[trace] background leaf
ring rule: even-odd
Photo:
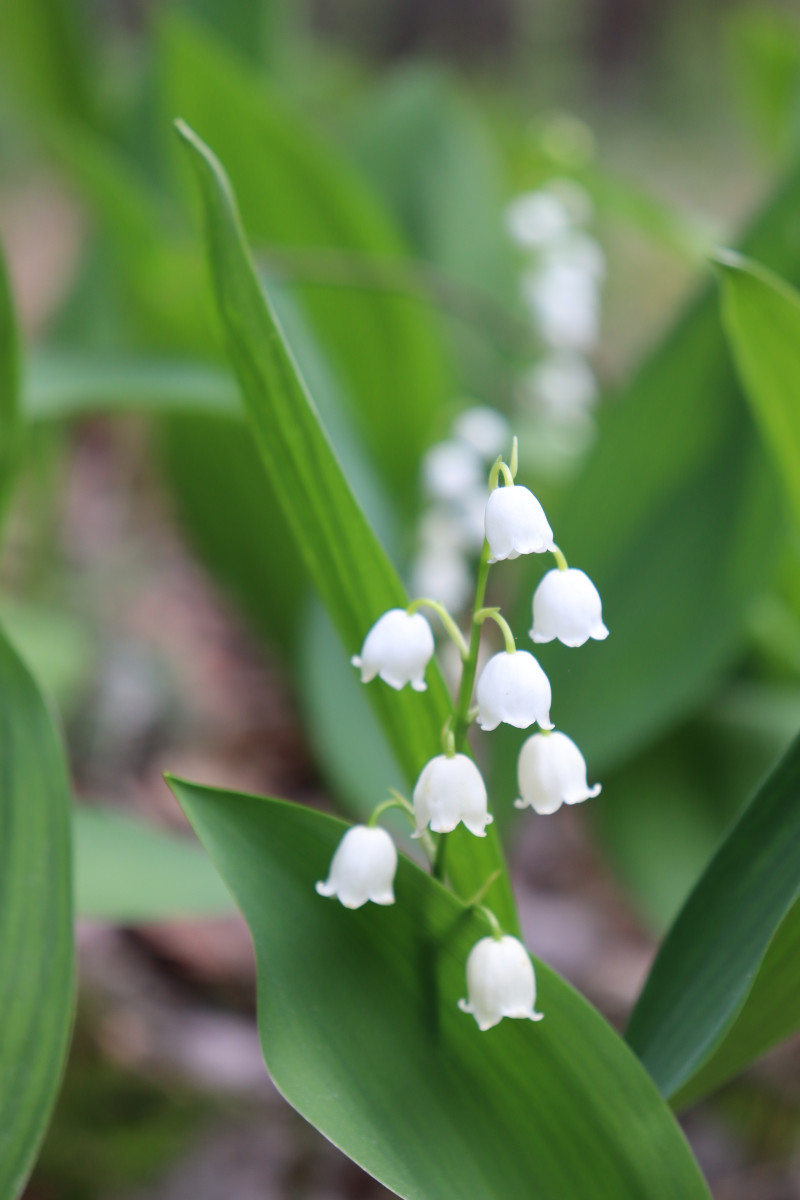
[[[399,1195],[417,1200],[545,1200],[643,1200],[706,1197],[706,1189],[680,1131],[643,1070],[602,1018],[556,975],[538,963],[540,1024],[507,1020],[484,1035],[456,1005],[465,990],[464,966],[470,947],[487,932],[484,920],[403,857],[396,882],[397,904],[381,910],[370,904],[355,913],[315,894],[314,881],[325,877],[332,852],[346,827],[341,822],[299,806],[204,787],[173,779],[170,784],[248,920],[256,949],[259,990],[259,1024],[265,1059],[275,1082],[289,1101],[326,1136]]]
[[[73,1004],[73,980],[68,789],[63,752],[48,711],[28,670],[0,631],[0,907],[0,1194],[3,1200],[15,1200],[31,1168],[55,1100],[67,1051]]]
[[[687,1085],[710,1058],[749,998],[753,1008],[739,1031],[748,1038],[750,1050],[762,1050],[787,1032],[787,1014],[793,1013],[793,1028],[800,1022],[800,961],[786,954],[786,945],[796,942],[796,915],[783,934],[773,957],[767,953],[773,937],[797,899],[800,881],[800,742],[798,738],[753,799],[718,850],[665,938],[630,1020],[626,1037],[665,1096],[672,1096]],[[780,978],[779,996],[772,995],[772,987],[752,987],[767,954],[773,987]],[[733,1038],[724,1052],[731,1069],[741,1065]],[[773,1011],[754,1007],[766,995]]]
[[[430,438],[432,420],[452,387],[433,317],[417,301],[383,291],[313,285],[313,251],[330,247],[400,260],[405,246],[388,216],[353,170],[261,78],[251,75],[244,63],[229,55],[189,21],[174,14],[161,21],[159,54],[165,122],[179,115],[211,145],[226,164],[249,237],[268,246],[306,247],[310,252],[310,285],[301,286],[298,293],[309,327],[344,386],[342,392],[358,432],[395,496],[407,504],[415,502],[418,457]]]
[[[236,910],[230,895],[204,853],[193,841],[108,808],[77,807],[73,814],[75,908],[78,916],[120,923],[138,923],[186,917],[230,916]]]
[[[800,522],[800,336],[800,294],[771,272],[751,261],[727,251],[717,257],[721,280],[722,309],[725,329],[742,384],[765,444],[779,468],[796,521]]]
[[[3,252],[0,246],[0,521],[13,483],[19,456],[22,431],[19,391],[19,348],[17,322]]]

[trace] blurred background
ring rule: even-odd
[[[24,337],[24,396],[30,431],[0,555],[2,620],[54,697],[66,732],[77,799],[76,894],[81,981],[77,1027],[64,1090],[28,1195],[37,1200],[202,1200],[213,1197],[331,1200],[388,1195],[288,1109],[269,1082],[258,1050],[250,937],[185,826],[161,773],[286,797],[358,817],[402,781],[370,710],[315,599],[243,427],[207,284],[196,211],[170,122],[184,116],[229,170],[262,275],[357,495],[415,593],[435,593],[458,611],[467,601],[486,463],[519,434],[522,475],[544,503],[566,555],[599,583],[612,638],[569,657],[543,647],[558,724],[577,739],[604,793],[592,806],[505,824],[527,943],[622,1028],[663,932],[734,814],[800,726],[800,566],[797,539],[726,359],[709,256],[760,212],[752,243],[778,272],[800,283],[800,24],[796,4],[674,0],[644,5],[628,0],[169,0],[2,0],[0,4],[0,227]],[[686,1130],[718,1200],[791,1200],[800,1196],[800,1042],[788,1042],[685,1115]],[[519,735],[509,730],[479,747],[496,813],[510,810]],[[540,563],[518,574],[499,566],[493,586],[522,638]]]

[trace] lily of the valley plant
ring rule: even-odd
[[[332,859],[328,879],[317,884],[319,895],[336,898],[348,909],[368,903],[393,904],[397,853],[389,833],[376,823],[389,807],[403,808],[430,857],[434,875],[446,882],[445,839],[460,823],[475,837],[483,837],[492,819],[486,785],[476,764],[464,751],[467,732],[474,720],[487,732],[505,723],[521,729],[540,728],[524,742],[518,759],[519,808],[533,807],[541,815],[554,813],[564,804],[576,804],[600,793],[600,784],[588,785],[586,764],[578,746],[549,720],[552,700],[550,681],[532,653],[517,648],[513,632],[497,608],[483,607],[490,564],[529,553],[551,553],[557,565],[545,574],[532,597],[533,623],[529,636],[535,644],[556,639],[571,648],[608,635],[597,590],[583,571],[568,567],[541,505],[530,490],[515,483],[517,456],[515,439],[509,465],[499,456],[490,473],[483,548],[478,566],[469,638],[465,637],[447,608],[435,598],[415,598],[406,609],[389,609],[366,634],[361,654],[351,659],[366,684],[377,677],[396,690],[408,684],[418,692],[425,689],[424,673],[435,651],[434,634],[420,608],[431,608],[458,649],[462,662],[461,683],[442,736],[443,752],[424,765],[410,801],[395,793],[376,807],[367,825],[354,826],[344,835]],[[480,1030],[488,1030],[506,1017],[538,1021],[543,1016],[535,1010],[536,982],[531,958],[520,941],[504,932],[494,913],[481,904],[493,932],[474,946],[466,962],[467,998],[460,1002],[461,1010],[474,1016]],[[488,659],[475,684],[481,627],[487,618],[497,623],[506,648]]]

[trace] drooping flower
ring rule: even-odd
[[[413,836],[418,838],[428,825],[433,832],[444,833],[453,831],[460,821],[476,836],[484,837],[486,826],[494,820],[487,810],[487,791],[478,767],[468,756],[461,754],[449,756],[442,754],[432,759],[425,765],[418,779],[413,795],[416,830]]]
[[[534,656],[526,651],[508,652],[503,650],[489,659],[478,680],[476,695],[478,707],[478,723],[483,730],[494,730],[502,721],[524,730],[536,721],[544,729],[552,728],[549,714],[552,698],[549,680]]]
[[[595,586],[583,571],[575,568],[555,569],[545,574],[533,595],[533,626],[529,634],[534,642],[543,643],[558,639],[566,646],[579,647],[589,639],[604,640],[610,632],[603,622],[601,598]]]
[[[390,834],[383,827],[358,825],[349,829],[342,838],[332,858],[327,880],[316,882],[316,892],[325,897],[336,896],[345,907],[356,910],[368,901],[381,905],[391,905],[395,900],[393,886],[398,860],[396,848]]]
[[[478,941],[469,954],[466,970],[468,998],[458,1001],[462,1011],[473,1015],[481,1031],[489,1030],[505,1017],[540,1021],[544,1015],[535,1011],[536,986],[534,968],[528,952],[519,940],[507,934],[498,939],[489,936]]]
[[[541,815],[554,813],[565,803],[571,805],[596,796],[602,791],[599,783],[590,787],[587,782],[587,770],[584,758],[574,741],[562,732],[538,733],[528,738],[522,747],[518,761],[518,780],[521,797],[514,802],[517,808],[533,807]]]
[[[360,656],[356,655],[351,658],[351,664],[360,669],[362,682],[367,683],[377,675],[396,690],[409,683],[415,691],[425,691],[427,686],[424,680],[425,668],[433,655],[435,647],[433,635],[429,623],[421,613],[408,614],[404,609],[391,609],[382,615],[367,634]]]
[[[553,548],[553,533],[540,502],[527,487],[517,485],[497,487],[491,492],[486,506],[485,519],[485,532],[490,548],[490,563],[515,558],[522,554],[544,552]]]

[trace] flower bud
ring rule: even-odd
[[[552,728],[549,713],[552,698],[549,680],[534,656],[526,651],[507,652],[503,651],[489,659],[478,680],[476,695],[478,707],[478,723],[483,730],[494,730],[502,721],[524,730],[536,721],[544,729]]]
[[[538,813],[544,815],[556,812],[563,804],[575,804],[598,795],[602,789],[600,784],[588,786],[586,762],[576,744],[566,735],[559,731],[546,734],[536,733],[523,744],[518,761],[518,780],[521,797],[514,802],[517,808],[533,807]]]
[[[363,645],[361,655],[351,657],[351,664],[360,669],[362,682],[367,683],[377,675],[396,690],[410,682],[415,691],[425,691],[427,686],[424,680],[425,668],[433,655],[435,647],[432,631],[425,617],[418,613],[409,615],[404,609],[392,609],[383,614],[369,631]]]
[[[477,942],[469,954],[466,968],[468,999],[458,1001],[462,1011],[473,1015],[481,1031],[485,1031],[499,1023],[504,1017],[517,1018],[539,1021],[544,1017],[534,1009],[536,989],[534,968],[528,952],[518,939],[505,934],[501,939],[486,937]]]
[[[582,646],[588,639],[604,640],[610,632],[603,622],[601,599],[595,586],[584,572],[575,568],[550,570],[541,580],[533,596],[533,626],[529,634],[534,642],[543,643],[558,639],[565,645],[572,647]]]
[[[553,533],[540,503],[529,489],[518,485],[495,488],[490,495],[485,510],[485,531],[491,552],[490,563],[517,557],[521,554],[538,553],[553,549]]]
[[[346,908],[355,909],[370,901],[380,905],[394,904],[393,882],[397,867],[397,852],[390,834],[384,828],[358,825],[349,829],[342,838],[333,856],[327,880],[316,882],[316,892],[325,897],[336,896]]]
[[[443,754],[432,759],[424,767],[415,786],[413,796],[416,830],[412,836],[419,837],[428,825],[435,833],[445,833],[454,830],[460,821],[476,836],[484,837],[486,826],[494,820],[487,810],[487,791],[479,769],[469,757],[463,754],[448,756]]]

